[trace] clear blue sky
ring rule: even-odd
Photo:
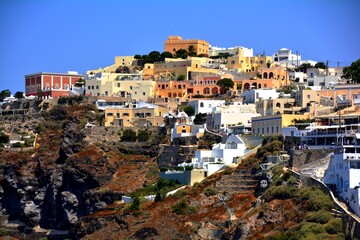
[[[115,55],[146,54],[153,50],[163,52],[163,42],[171,34],[191,39],[203,39],[216,46],[227,47],[238,45],[253,48],[255,54],[264,52],[269,56],[284,46],[302,54],[303,58],[323,61],[330,60],[330,65],[336,65],[338,61],[343,65],[349,65],[360,57],[360,0],[354,0],[224,0],[220,1],[204,0],[181,0],[162,1],[104,0],[100,1],[90,0],[0,0],[0,90],[10,89],[13,94],[17,91],[24,91],[24,75],[39,72],[64,72],[71,70],[83,73],[87,70],[102,67],[113,64]]]

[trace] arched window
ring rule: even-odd
[[[204,107],[204,103],[202,102],[200,102],[200,107]]]
[[[269,78],[268,77],[268,73],[266,72],[264,72],[263,77],[265,79]]]
[[[273,77],[273,72],[270,72],[269,75],[269,79],[272,79]]]
[[[281,105],[278,101],[278,103],[276,103],[276,107],[279,108],[281,107]]]

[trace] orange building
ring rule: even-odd
[[[187,51],[192,48],[194,52],[196,52],[197,55],[201,54],[205,54],[209,55],[209,43],[203,40],[188,40],[190,39],[183,40],[182,37],[178,36],[169,36],[167,40],[165,40],[164,45],[164,51],[171,52],[169,53],[175,54],[179,49],[183,49]]]
[[[158,81],[156,84],[155,96],[159,98],[181,98],[186,97],[186,91],[188,83],[188,81]]]
[[[199,78],[196,80],[190,80],[187,89],[187,97],[191,97],[195,95],[206,95],[204,96],[210,95],[223,94],[222,88],[218,86],[217,83],[221,78],[219,77],[201,77],[203,78]]]
[[[260,69],[260,72],[262,79],[273,79],[278,80],[278,84],[275,85],[279,85],[278,87],[288,86],[286,85],[290,84],[288,80],[289,80],[289,78],[285,67],[280,67],[281,66],[277,67],[265,68]]]

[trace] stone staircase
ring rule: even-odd
[[[258,180],[254,179],[254,176],[247,170],[236,170],[230,175],[223,175],[223,176],[220,181],[219,180],[216,184],[217,191],[221,193],[225,192],[228,194],[241,193],[246,194],[254,192],[259,182]]]

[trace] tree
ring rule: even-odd
[[[183,59],[187,58],[188,54],[187,50],[183,49],[180,49],[176,51],[175,57],[178,58],[183,58]]]
[[[309,63],[304,63],[302,64],[298,67],[298,71],[306,73],[308,68],[312,68],[313,66]]]
[[[6,97],[10,97],[11,95],[11,93],[9,89],[5,89],[7,90],[2,90],[0,93],[0,101],[3,101]]]
[[[24,93],[20,91],[17,91],[14,96],[15,98],[19,99],[24,98]]]
[[[200,113],[196,115],[194,120],[194,124],[198,125],[206,123],[206,118],[207,114],[205,113]]]
[[[356,60],[358,61],[353,62],[350,66],[346,67],[344,67],[343,72],[342,78],[344,79],[348,79],[351,83],[360,83],[360,59]]]
[[[191,56],[196,56],[196,50],[194,46],[192,45],[191,44],[188,48],[188,55]]]
[[[160,56],[162,60],[163,59],[164,60],[166,58],[173,58],[174,57],[173,54],[167,51],[163,52],[162,52]]]
[[[134,59],[143,59],[141,55],[140,54],[136,54],[135,56],[134,54]]]
[[[150,52],[147,56],[146,62],[153,63],[156,61],[158,61],[160,58],[160,52],[156,51],[151,51],[153,52]]]
[[[227,89],[233,88],[234,84],[234,81],[232,79],[228,78],[222,78],[224,79],[220,79],[217,83],[217,85],[224,89],[229,90]]]
[[[184,107],[183,107],[182,111],[183,111],[189,116],[193,116],[195,113],[195,111],[193,107],[189,105],[188,105]]]
[[[186,79],[186,76],[182,74],[178,76],[177,79],[178,81],[182,81]]]
[[[325,69],[328,67],[322,62],[317,62],[314,67],[316,68]]]

